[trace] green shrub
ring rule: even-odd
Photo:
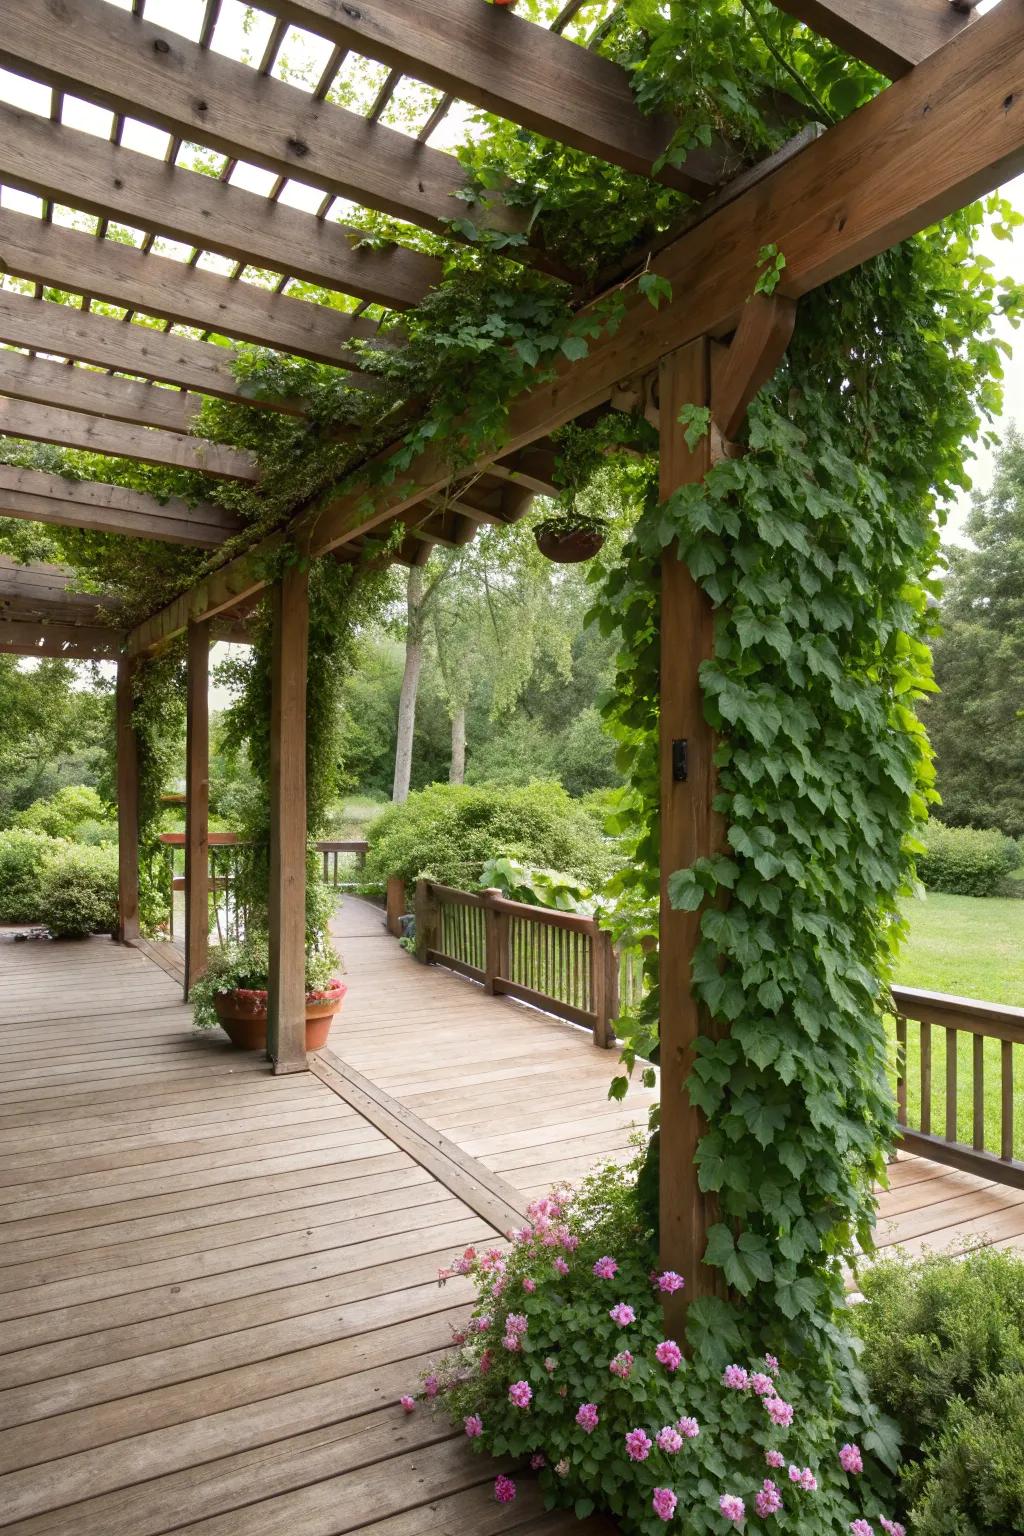
[[[44,871],[57,846],[52,839],[42,832],[19,828],[11,828],[0,832],[0,922],[15,924],[22,923],[38,923],[43,921],[42,882]]]
[[[862,1363],[876,1401],[899,1422],[909,1460],[903,1475],[911,1528],[917,1536],[985,1536],[1024,1529],[1024,1484],[1020,1448],[1024,1443],[1024,1258],[989,1247],[963,1258],[942,1256],[915,1263],[907,1259],[886,1260],[867,1271],[861,1284],[867,1301],[853,1315],[865,1343]]]
[[[106,806],[95,789],[80,785],[71,785],[62,788],[49,797],[35,802],[19,815],[16,822],[20,827],[45,833],[51,837],[77,839],[84,824],[102,824],[114,832],[114,823]]]
[[[118,862],[116,849],[63,842],[54,844],[53,851],[44,864],[40,885],[41,918],[55,938],[79,937],[94,933],[113,933],[117,927]]]
[[[381,882],[394,873],[411,882],[421,875],[466,888],[476,887],[486,860],[503,855],[526,864],[556,869],[597,888],[615,864],[614,849],[602,836],[593,818],[556,783],[536,782],[524,787],[480,785],[468,786],[434,785],[410,795],[404,804],[390,807],[368,827],[367,880]]]
[[[950,827],[932,820],[924,833],[926,851],[917,860],[918,875],[927,888],[934,891],[981,897],[995,895],[1006,877],[1017,864],[1020,856],[1016,845],[995,830],[984,831],[963,827]]]

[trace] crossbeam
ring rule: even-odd
[[[237,281],[184,263],[15,212],[0,209],[0,270],[152,315],[247,342],[341,366],[359,367],[359,358],[348,349],[355,338],[371,339],[378,333],[376,324],[317,304],[281,295],[244,281]],[[74,203],[74,188],[67,186],[65,200]]]
[[[244,526],[229,512],[208,502],[192,506],[177,498],[164,503],[151,496],[125,487],[88,480],[76,481],[38,470],[0,464],[0,517],[11,517],[35,522],[120,534],[197,547],[216,547]]]
[[[249,452],[177,433],[135,426],[71,410],[0,397],[0,431],[12,437],[64,446],[207,474],[215,477],[254,482],[259,478],[255,458]]]
[[[123,643],[123,637],[119,632],[103,626],[27,622],[0,618],[0,653],[30,656],[88,660],[111,659],[118,655]]]
[[[776,5],[891,79],[897,79],[953,38],[971,19],[970,8],[958,9],[948,0],[773,0]]]
[[[7,350],[0,350],[0,393],[22,400],[50,405],[182,434],[188,433],[201,406],[201,400],[195,396],[76,367]]]

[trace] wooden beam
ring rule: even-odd
[[[535,445],[490,466],[488,473],[498,478],[507,480],[538,495],[557,498],[559,489],[555,482],[555,469],[557,462],[557,454],[554,449],[547,449]]]
[[[186,40],[181,34],[109,6],[105,0],[61,0],[59,15],[51,11],[48,26],[40,26],[38,0],[6,0],[0,40],[0,63],[121,112],[135,114],[169,132],[371,208],[443,234],[459,215],[509,232],[525,227],[526,212],[506,208],[500,199],[489,208],[462,200],[469,181],[458,159],[300,90],[280,80]],[[281,257],[271,264],[280,271]]]
[[[661,565],[659,758],[661,795],[660,838],[660,1253],[662,1268],[685,1275],[687,1291],[666,1297],[666,1325],[677,1338],[687,1302],[716,1293],[714,1274],[702,1263],[709,1225],[707,1200],[699,1188],[694,1156],[705,1125],[684,1089],[706,1021],[692,991],[692,961],[700,932],[700,913],[675,911],[667,896],[671,874],[719,851],[725,834],[721,818],[712,810],[716,786],[713,734],[705,719],[699,676],[700,664],[713,655],[714,622],[711,604],[671,546],[664,552]],[[659,374],[661,421],[660,499],[666,500],[681,486],[700,482],[711,466],[710,439],[706,434],[691,451],[678,418],[683,405],[708,406],[711,387],[709,345],[701,338],[663,360]]]
[[[891,79],[900,77],[952,39],[971,20],[970,5],[960,10],[947,0],[775,0],[776,5]]]
[[[117,631],[101,626],[0,619],[0,652],[16,655],[90,660],[113,659],[119,655],[124,637]]]
[[[717,349],[712,362],[711,408],[713,421],[726,442],[732,441],[742,425],[750,402],[775,371],[791,339],[796,319],[796,304],[794,300],[776,295],[755,294],[743,309],[735,334],[728,348]]]
[[[110,419],[182,434],[188,434],[202,403],[198,396],[120,378],[0,348],[0,393],[22,400],[83,412]]]
[[[276,1074],[307,1071],[305,1041],[306,733],[306,698],[309,618],[308,569],[289,564],[273,588],[273,624],[270,741],[270,792],[271,808],[269,917],[268,1052]]]
[[[293,415],[302,415],[303,405],[296,399],[250,398],[232,371],[233,353],[230,349],[159,331],[140,324],[125,324],[108,317],[51,302],[39,302],[0,290],[0,342],[32,348],[178,385],[180,388]]]
[[[248,282],[237,281],[190,264],[8,210],[0,210],[0,271],[112,303],[239,340],[328,363],[358,367],[360,361],[348,348],[354,339],[371,339],[378,333],[376,324],[312,302],[281,295]],[[74,204],[74,188],[68,188],[67,200]],[[131,372],[131,362],[121,359],[121,366]]]
[[[161,504],[155,497],[120,486],[94,481],[75,481],[45,472],[0,464],[0,516],[125,535],[200,547],[216,547],[242,528],[242,523],[227,511],[207,502],[194,507],[177,498]]]
[[[184,988],[186,1000],[192,985],[207,969],[210,919],[209,901],[209,689],[210,621],[202,621],[189,627],[187,657],[186,784],[185,826],[185,975]]]
[[[648,177],[678,125],[669,117],[645,115],[640,111],[626,71],[617,64],[499,6],[486,6],[475,0],[376,0],[365,6],[340,5],[337,0],[275,0],[277,14],[346,48],[370,57],[531,130]],[[724,145],[692,152],[681,169],[665,168],[657,179],[698,195],[722,180],[728,163]]]
[[[399,309],[415,303],[441,274],[439,261],[397,246],[382,250],[356,246],[360,236],[337,225],[225,183],[91,137],[17,108],[0,105],[0,180],[103,218],[113,218],[223,255]]]
[[[787,258],[778,295],[794,299],[981,196],[1024,169],[1024,4],[1006,0],[902,79],[727,205],[718,208],[655,256],[651,268],[672,283],[675,297],[656,312],[639,297],[631,302],[616,333],[596,340],[587,358],[560,367],[555,379],[526,393],[511,406],[505,443],[476,462],[477,470],[528,445],[577,416],[607,401],[619,380],[651,369],[663,356],[704,334],[722,338],[732,332],[755,285],[760,247],[774,242]],[[447,486],[451,472],[443,448],[424,450],[367,508],[367,488],[362,482],[293,524],[292,536],[303,550],[324,554],[358,533],[374,528]],[[208,585],[137,627],[131,645],[144,651],[165,635],[175,613],[201,617]],[[220,586],[252,579],[252,556],[240,570],[217,573]],[[384,465],[394,448],[375,461]]]
[[[250,452],[196,438],[112,421],[78,412],[0,397],[0,432],[12,437],[72,447],[149,463],[191,470],[216,477],[255,482],[259,477],[255,459]]]
[[[138,847],[139,783],[138,744],[133,724],[134,682],[138,663],[132,658],[122,655],[118,661],[116,689],[116,747],[119,885],[118,908],[118,938],[121,943],[130,943],[139,937],[139,851]]]

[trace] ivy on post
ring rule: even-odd
[[[210,625],[208,620],[190,624],[188,632],[187,675],[185,852],[185,994],[207,968],[209,931],[209,665]]]
[[[713,653],[713,607],[671,545],[664,551],[661,564],[659,753],[661,798],[660,1003],[660,1256],[662,1267],[684,1275],[687,1290],[665,1295],[666,1328],[671,1332],[682,1327],[686,1301],[717,1293],[717,1273],[703,1264],[709,1222],[705,1198],[699,1189],[695,1153],[703,1128],[699,1111],[690,1104],[684,1089],[704,1022],[691,989],[691,961],[699,938],[700,912],[676,910],[668,897],[671,873],[721,849],[725,829],[713,808],[715,791],[714,736],[705,719],[699,679],[699,664]],[[660,500],[667,501],[680,486],[701,482],[711,467],[710,435],[706,429],[711,395],[710,343],[702,337],[664,358],[659,371],[660,450]],[[696,416],[686,427],[680,417]]]
[[[134,689],[137,661],[132,657],[121,655],[117,663],[116,704],[117,810],[118,818],[118,941],[129,944],[139,937],[139,776],[138,745],[133,723]]]
[[[272,639],[270,750],[270,836],[268,1053],[277,1074],[305,1071],[306,865],[307,825],[306,802],[306,700],[309,630],[309,569],[288,565],[272,591],[273,624]]]

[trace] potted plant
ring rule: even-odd
[[[604,544],[608,528],[607,520],[603,517],[573,508],[565,508],[557,513],[538,522],[533,529],[538,549],[548,559],[557,563],[579,563],[595,556]]]
[[[266,1049],[267,1036],[269,958],[266,940],[261,938],[213,950],[206,973],[192,987],[189,994],[195,1024],[201,1028],[214,1028],[219,1024],[236,1048],[251,1050]],[[328,948],[306,953],[306,1051],[318,1050],[326,1044],[335,1015],[339,1011],[348,987],[335,975],[340,962],[335,950]]]

